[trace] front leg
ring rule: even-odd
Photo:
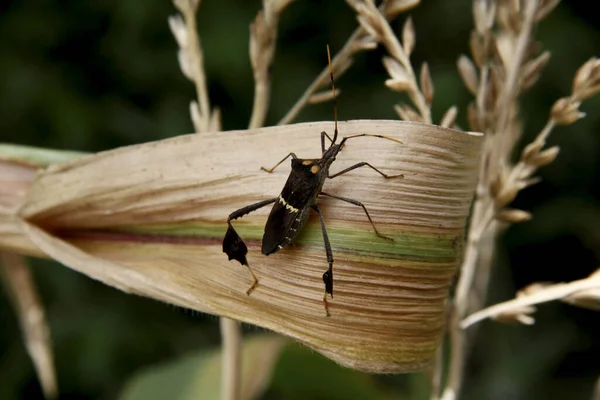
[[[298,157],[294,154],[296,153],[291,152],[284,158],[276,164],[276,165],[269,169],[264,168],[266,167],[261,167],[261,170],[271,173],[281,164],[290,157],[291,157],[294,159],[296,159]]]
[[[316,211],[319,217],[324,241],[327,259],[329,266],[327,271],[323,275],[323,279],[325,286],[325,290],[323,300],[324,305],[326,313],[326,316],[330,316],[328,307],[327,298],[327,294],[330,294],[333,299],[333,273],[332,269],[334,260],[333,258],[331,246],[328,237],[325,226],[324,220],[320,211],[320,210],[316,204],[311,206],[312,209]]]
[[[321,135],[321,144],[322,154],[326,153],[325,152],[325,138],[326,136],[333,145],[333,141],[325,131],[322,131],[320,137]]]

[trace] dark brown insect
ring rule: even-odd
[[[325,132],[321,132],[321,144],[322,154],[320,159],[300,159],[294,153],[290,153],[270,169],[260,168],[265,171],[270,173],[291,156],[291,165],[292,169],[281,193],[278,197],[262,201],[242,208],[230,214],[227,220],[228,228],[223,241],[223,250],[228,256],[230,260],[234,259],[247,266],[254,280],[252,286],[248,289],[247,294],[251,293],[258,284],[258,280],[246,260],[247,248],[245,244],[232,226],[231,221],[270,204],[275,203],[266,222],[262,243],[262,254],[269,255],[282,249],[293,241],[306,223],[310,208],[318,214],[322,230],[327,258],[329,266],[323,277],[325,288],[323,300],[327,316],[329,314],[327,300],[327,294],[333,295],[333,264],[334,260],[323,217],[316,202],[318,196],[327,196],[362,207],[377,236],[390,240],[378,232],[365,206],[360,202],[353,199],[332,195],[321,191],[326,179],[332,179],[358,168],[367,166],[386,178],[402,177],[404,175],[387,175],[367,162],[360,162],[332,175],[329,172],[329,168],[348,139],[366,136],[377,137],[401,143],[400,141],[386,136],[370,134],[358,134],[345,137],[338,143],[337,111],[329,47],[327,47],[331,81],[334,100],[334,132],[333,139]],[[325,148],[325,137],[332,143]]]

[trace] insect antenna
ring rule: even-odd
[[[357,134],[345,137],[344,137],[340,143],[340,145],[344,144],[348,139],[367,136],[370,137],[375,137],[384,139],[396,142],[402,144],[403,144],[403,142],[397,139],[387,136],[376,134],[363,133],[361,134]]]
[[[329,45],[327,45],[328,66],[329,66],[330,79],[332,88],[333,99],[334,115],[334,134],[332,142],[332,146],[335,143],[338,135],[338,130],[337,109],[337,105],[336,92],[334,84],[334,79],[332,66],[332,62],[331,58]]]

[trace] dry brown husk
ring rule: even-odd
[[[258,325],[294,338],[343,365],[368,372],[404,372],[427,368],[442,336],[444,303],[461,254],[463,232],[477,177],[482,136],[413,122],[361,120],[340,123],[341,136],[362,133],[389,135],[405,144],[369,137],[350,139],[331,169],[333,173],[360,161],[367,161],[389,174],[403,173],[405,178],[385,179],[367,167],[326,182],[324,192],[362,200],[382,233],[395,239],[391,243],[375,236],[361,208],[326,197],[318,200],[329,231],[334,257],[334,298],[329,300],[331,316],[326,318],[322,302],[323,288],[321,277],[327,265],[318,219],[313,215],[296,244],[266,258],[259,250],[268,207],[246,216],[233,224],[249,246],[248,260],[261,283],[249,297],[245,293],[252,281],[247,270],[222,252],[221,243],[229,213],[248,204],[277,196],[290,170],[287,162],[270,175],[259,169],[272,166],[292,150],[302,159],[320,156],[319,132],[332,130],[333,122],[318,122],[240,131],[187,135],[76,158],[41,168],[36,158],[14,154],[14,146],[0,146],[0,249],[38,256],[46,255],[69,267],[119,289],[185,307]]]

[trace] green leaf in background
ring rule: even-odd
[[[158,400],[169,399],[173,400],[194,399],[200,399],[211,400],[220,398],[221,372],[221,349],[213,349],[208,351],[194,353],[169,363],[155,366],[145,369],[133,376],[126,385],[120,396],[120,400]],[[242,386],[240,391],[242,400],[257,398],[268,387],[275,364],[286,341],[284,338],[272,335],[259,335],[244,340],[242,352]]]
[[[393,394],[383,389],[382,385],[376,379],[376,375],[365,374],[342,367],[330,360],[297,344],[290,344],[284,349],[274,371],[271,388],[264,399],[293,400],[317,399],[338,400],[380,400],[401,399],[397,393]]]
[[[350,400],[356,399],[367,400],[382,400],[401,399],[398,392],[393,393],[384,388],[374,375],[370,375],[344,368],[320,355],[296,343],[291,343],[284,338],[271,335],[258,335],[244,340],[242,353],[243,357],[241,399],[288,400],[307,399]],[[206,352],[197,352],[169,363],[158,365],[144,369],[130,379],[121,393],[120,400],[157,400],[170,399],[174,400],[195,399],[215,400],[220,399],[221,371],[221,349],[213,349]],[[412,393],[412,399],[426,397],[424,392],[422,397]]]

